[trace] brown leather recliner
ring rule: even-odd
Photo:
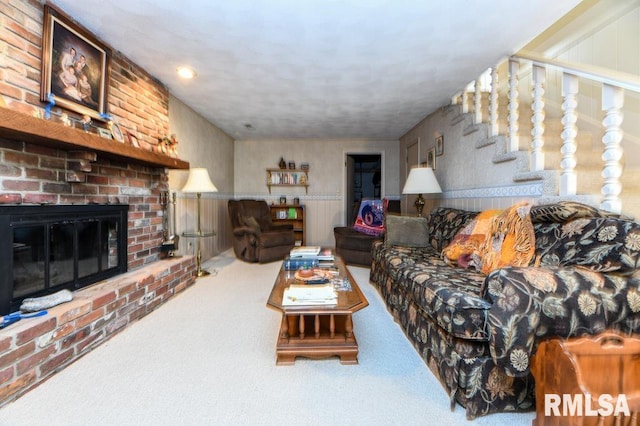
[[[336,248],[336,252],[343,260],[347,264],[357,265],[371,267],[372,258],[371,251],[373,242],[378,239],[382,239],[383,236],[378,237],[365,234],[357,231],[353,228],[360,206],[356,205],[351,220],[350,226],[346,226],[334,227],[334,235]],[[385,213],[394,213],[399,214],[401,208],[399,200],[390,200]]]
[[[270,209],[265,200],[228,200],[228,210],[232,228],[234,253],[239,259],[249,262],[257,262],[264,263],[284,259],[295,245],[295,235],[291,224],[276,225],[272,223]]]

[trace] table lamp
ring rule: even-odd
[[[199,277],[209,275],[208,271],[202,269],[201,264],[201,253],[200,240],[203,235],[201,228],[201,194],[207,192],[217,192],[217,189],[210,179],[208,172],[206,168],[191,168],[189,174],[186,184],[182,189],[182,192],[187,193],[196,193],[197,199],[197,226],[196,237],[197,241],[196,268],[196,276]]]
[[[402,192],[404,194],[418,194],[415,204],[417,210],[418,216],[422,216],[422,211],[425,204],[422,194],[431,193],[441,193],[442,191],[433,171],[430,167],[413,167],[410,171]]]

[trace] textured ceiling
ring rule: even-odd
[[[515,52],[578,4],[578,0],[177,0],[53,0],[57,6],[114,48],[120,51],[166,85],[171,93],[235,139],[286,138],[364,138],[384,140],[397,139],[427,115],[446,103],[454,93],[500,59]],[[180,81],[175,72],[177,66],[191,64],[198,76],[192,81]]]

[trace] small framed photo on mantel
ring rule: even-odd
[[[127,136],[128,141],[129,139],[129,144],[134,147],[139,148],[140,148],[140,145],[138,139],[136,135],[128,131],[126,132]]]
[[[108,129],[102,128],[98,128],[97,130],[100,137],[107,139],[112,139],[113,137],[111,131]]]

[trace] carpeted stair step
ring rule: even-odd
[[[463,135],[466,136],[474,134],[478,137],[484,139],[488,138],[488,125],[484,123],[473,124],[469,125],[463,129]]]
[[[502,141],[506,138],[505,137],[504,135],[498,135],[494,136],[490,136],[484,139],[480,140],[476,142],[475,147],[478,149],[493,145],[495,145],[497,150],[498,146],[504,146],[504,142]]]

